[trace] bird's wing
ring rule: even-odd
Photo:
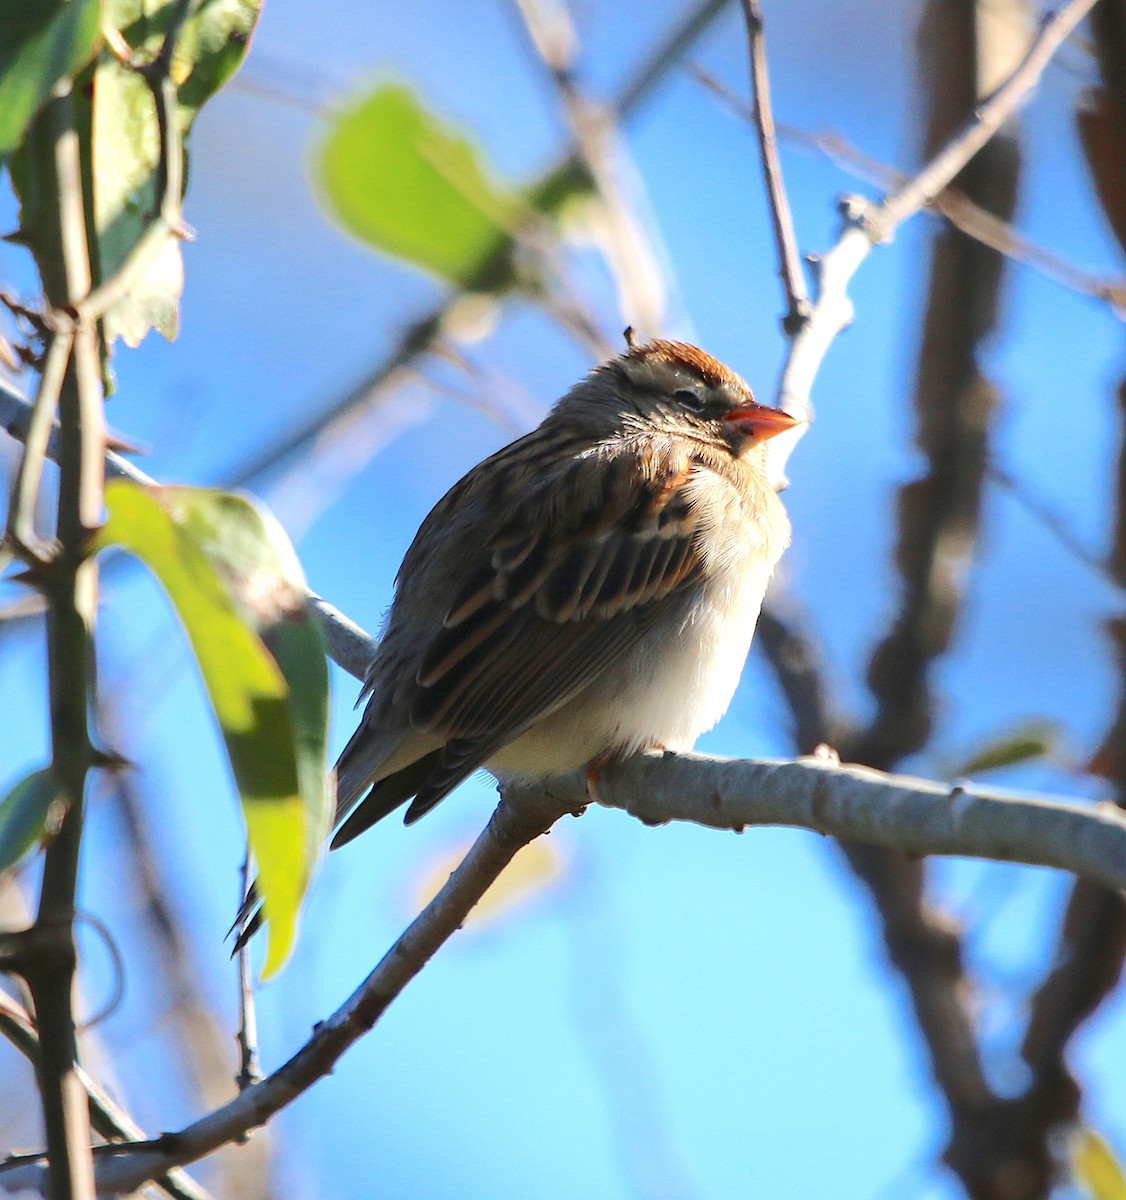
[[[703,569],[697,539],[701,518],[690,490],[696,466],[686,452],[664,442],[655,445],[629,446],[573,457],[555,476],[521,489],[521,502],[490,538],[478,565],[454,598],[420,661],[410,715],[412,724],[447,741],[442,770],[433,774],[425,792],[453,787],[444,776],[461,778],[505,744],[576,695],[602,673],[610,671],[680,597],[683,590]]]
[[[461,569],[470,568],[467,580],[452,592],[419,657],[414,680],[403,696],[412,726],[441,740],[441,752],[427,756],[429,770],[420,784],[414,767],[378,782],[339,830],[334,845],[346,842],[414,793],[406,821],[416,820],[507,743],[578,694],[598,676],[615,668],[627,653],[673,606],[683,603],[683,590],[704,571],[698,535],[705,516],[692,500],[699,465],[684,447],[658,439],[560,455],[558,447],[533,434],[490,460],[491,471],[473,471],[436,509],[431,520],[449,520],[471,500],[504,519],[493,519],[485,535],[463,540]],[[424,541],[425,525],[400,572],[404,587],[395,604],[411,608],[410,581],[417,587],[427,572],[450,571],[450,562],[410,558]]]

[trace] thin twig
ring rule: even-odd
[[[913,179],[876,204],[859,197],[847,197],[841,202],[842,229],[832,250],[815,262],[816,290],[810,319],[791,343],[778,388],[777,405],[804,423],[796,431],[778,436],[767,445],[771,478],[783,484],[787,460],[812,418],[811,389],[825,355],[837,336],[853,321],[853,308],[847,289],[853,275],[876,244],[890,240],[897,227],[941,193],[977,151],[1013,113],[1037,83],[1044,67],[1069,33],[1094,4],[1096,0],[1069,0],[1065,7],[1045,21],[1019,66],[976,111],[972,119]]]
[[[576,80],[578,37],[562,0],[514,0],[529,40],[552,84],[572,134],[576,153],[594,184],[607,229],[598,242],[617,289],[619,312],[624,320],[634,323],[650,337],[663,331],[666,296],[660,265],[639,220],[627,200],[617,162],[623,152],[611,112],[584,95]]]
[[[105,774],[99,808],[108,798],[121,822],[123,851],[137,895],[136,912],[145,932],[147,960],[144,966],[168,995],[166,1027],[173,1045],[168,1048],[172,1059],[190,1084],[196,1111],[206,1111],[230,1098],[233,1069],[228,1032],[221,1027],[200,989],[198,973],[193,970],[192,951],[166,889],[168,881],[157,858],[148,823],[157,807],[141,788],[143,771],[121,770]],[[224,1195],[250,1200],[269,1191],[271,1138],[264,1135],[223,1155],[211,1173],[213,1186]],[[120,708],[119,681],[110,681],[110,688],[100,687],[97,727],[106,744],[124,750],[142,734],[135,717],[126,723]],[[150,712],[140,697],[134,697],[136,704]]]
[[[227,476],[227,486],[243,486],[266,475],[333,424],[345,419],[351,410],[374,403],[387,389],[389,379],[429,351],[448,326],[464,297],[451,296],[404,330],[388,357],[379,364],[344,397],[282,437]],[[608,107],[610,120],[625,123],[650,96],[657,86],[725,8],[729,0],[697,0],[684,19],[678,22],[622,87]],[[529,187],[528,194],[547,194],[573,179],[582,162],[577,151],[570,152]],[[498,247],[497,256],[509,254],[509,245]],[[481,272],[487,276],[493,264],[484,264]]]
[[[809,320],[811,309],[777,150],[777,142],[772,107],[765,44],[764,23],[759,0],[742,0],[748,40],[753,97],[753,121],[757,132],[761,159],[786,307],[783,328],[788,338],[793,338]]]
[[[17,441],[26,442],[34,414],[34,406],[10,384],[0,378],[0,427]],[[143,486],[158,486],[154,480],[115,451],[106,450],[104,464],[107,477],[127,478]],[[58,422],[49,427],[46,451],[46,457],[57,463],[60,451]]]
[[[88,1094],[91,1125],[100,1136],[112,1141],[135,1141],[144,1139],[144,1132],[99,1086],[86,1072],[78,1067],[77,1074]],[[10,996],[0,990],[0,1033],[33,1064],[37,1061],[40,1050],[39,1037],[30,1014]],[[210,1194],[180,1169],[176,1168],[153,1181],[173,1200],[211,1200]]]
[[[975,203],[958,188],[948,185],[923,212],[947,220],[966,235],[1071,290],[1104,302],[1118,319],[1126,321],[1126,280],[1099,275],[1067,260],[1060,255],[1034,242],[1011,225]],[[887,190],[901,186],[909,179],[906,174],[864,153],[836,131],[813,132],[779,121],[777,131],[779,138],[815,151],[856,178]],[[692,63],[690,75],[734,114],[748,121],[753,119],[752,109],[736,92],[698,64]]]
[[[70,359],[74,339],[72,330],[61,331],[52,337],[32,412],[25,433],[25,450],[17,470],[7,525],[7,535],[13,548],[30,562],[43,561],[46,550],[37,545],[34,517],[44,461],[47,457],[61,390]]]
[[[1057,541],[1065,551],[1107,582],[1120,589],[1126,588],[1126,582],[1117,579],[1108,561],[1080,538],[1072,528],[1066,517],[1058,511],[1043,497],[1035,493],[1026,482],[1021,480],[992,458],[986,466],[986,473],[992,482],[1006,491],[1023,510]]]
[[[927,165],[922,171],[866,213],[865,226],[874,244],[887,241],[903,221],[933,201],[1008,119],[1036,85],[1049,61],[1074,29],[1094,6],[1097,0],[1069,0],[1064,6],[1046,19],[1023,59],[1009,77],[987,98],[981,102],[963,128]]]
[[[309,599],[325,634],[330,658],[356,678],[362,681],[375,652],[376,642],[363,630],[328,602],[311,593]],[[9,385],[0,379],[0,425],[19,441],[25,438],[34,407]],[[142,487],[159,487],[158,482],[113,451],[105,453],[105,468],[108,476],[126,478]],[[48,444],[48,456],[56,460],[58,452],[57,429]]]
[[[238,969],[239,991],[239,1028],[236,1041],[239,1049],[239,1066],[236,1082],[240,1092],[262,1079],[258,1050],[256,1015],[248,942],[241,942],[236,953]],[[249,850],[241,866],[240,911],[248,898],[251,886]]]
[[[458,930],[471,909],[520,848],[542,833],[566,810],[556,803],[518,806],[502,800],[487,826],[442,889],[403,933],[368,977],[337,1012],[317,1026],[310,1040],[285,1064],[261,1082],[250,1086],[227,1104],[179,1132],[100,1155],[96,1166],[100,1194],[131,1192],[170,1167],[194,1161],[235,1140],[266,1121],[331,1070],[341,1055],[370,1029],[437,950]],[[11,1191],[41,1185],[43,1167],[41,1158],[0,1165],[0,1189]]]

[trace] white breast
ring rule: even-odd
[[[642,656],[631,687],[621,698],[615,749],[630,752],[653,743],[670,750],[689,750],[699,735],[713,727],[727,710],[743,670],[773,564],[758,563],[737,578],[729,577],[713,584],[692,613],[671,645],[667,643]]]
[[[771,492],[766,502],[777,508],[766,521],[734,522],[732,529],[715,530],[704,540],[711,553],[705,564],[705,582],[697,601],[674,628],[654,629],[626,658],[574,699],[500,751],[487,765],[499,778],[532,778],[572,771],[603,755],[625,756],[650,745],[678,751],[690,750],[699,734],[713,727],[725,712],[737,686],[746,659],[769,579],[788,540],[788,526],[780,503]],[[766,530],[774,534],[756,542],[754,533]]]

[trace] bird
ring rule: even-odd
[[[332,848],[345,844],[407,802],[405,824],[418,820],[479,767],[487,769],[503,786],[584,769],[592,789],[602,768],[644,749],[686,750],[724,714],[736,689],[770,577],[790,538],[790,521],[768,477],[764,443],[799,423],[792,415],[756,402],[745,380],[695,345],[660,339],[638,344],[627,329],[627,351],[597,366],[559,400],[537,428],[483,460],[449,490],[424,520],[403,559],[378,646],[357,702],[365,711],[336,765],[337,811]]]

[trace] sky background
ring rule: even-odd
[[[281,1114],[274,1139],[279,1196],[732,1200],[738,1197],[944,1200],[961,1192],[935,1164],[946,1130],[902,985],[888,970],[869,904],[833,844],[801,831],[755,830],[739,838],[687,826],[648,829],[619,812],[595,810],[550,834],[554,880],[527,902],[455,937],[334,1073]],[[282,432],[342,396],[443,293],[436,281],[359,246],[326,217],[311,168],[329,107],[388,77],[409,83],[434,110],[474,135],[502,178],[527,181],[558,154],[566,133],[510,6],[500,1],[269,0],[243,73],[202,112],[192,139],[181,337],[118,353],[110,423],[151,452],[142,466],[161,481],[219,484]],[[840,702],[866,716],[865,661],[897,601],[891,552],[895,489],[920,468],[910,444],[910,396],[931,219],[917,216],[855,276],[856,325],[834,345],[815,386],[818,421],[790,461],[788,582],[810,610]],[[1064,730],[1060,761],[1015,770],[996,782],[1046,793],[1101,795],[1098,784],[1068,769],[1094,752],[1114,708],[1117,675],[1102,623],[1122,606],[1114,588],[1065,549],[1007,493],[993,488],[954,652],[937,667],[937,739],[909,768],[936,776],[980,742],[1027,715],[1052,719]],[[242,833],[227,768],[189,657],[159,593],[136,569],[108,573],[101,631],[102,684],[115,698],[175,908],[187,926],[206,993],[233,1033],[236,981],[222,940],[236,902]],[[676,285],[672,334],[699,342],[770,398],[783,352],[774,259],[752,134],[685,71],[676,71],[626,130],[629,151]],[[278,473],[256,488],[294,534],[311,586],[367,628],[378,627],[398,562],[426,511],[463,472],[512,436],[495,421],[418,379],[377,422],[309,474]],[[1123,324],[1105,307],[1018,265],[1007,273],[1001,326],[985,361],[1003,396],[997,455],[1096,552],[1107,547],[1117,434],[1113,394],[1123,370]],[[421,883],[483,827],[496,796],[482,776],[410,830],[391,819],[325,864],[308,904],[296,957],[259,995],[263,1065],[278,1066],[362,979],[416,911]],[[765,3],[776,116],[807,131],[834,130],[880,161],[907,168],[918,162],[913,2]],[[1019,1087],[1010,1067],[1026,993],[1050,963],[1066,878],[1043,870],[944,861],[933,868],[935,895],[967,924],[967,955],[981,987],[981,1023],[998,1087]],[[126,997],[96,1032],[134,1116],[150,1131],[178,1128],[199,1113],[164,1043],[159,986],[144,974],[136,892],[122,872],[119,825],[95,791],[81,903],[116,932],[126,956]],[[1023,117],[1025,164],[1018,227],[1071,261],[1112,276],[1122,265],[1095,206],[1072,128],[1075,102],[1096,71],[1081,43],[1065,47]],[[529,411],[542,410],[592,365],[588,353],[528,306],[512,302],[470,357],[520,384]],[[15,780],[47,758],[45,683],[39,633],[5,636],[0,654],[0,782]],[[577,4],[585,87],[608,96],[681,11],[673,2]],[[1126,1003],[1119,994],[1074,1043],[1090,1122],[1126,1153]],[[763,662],[753,654],[729,714],[698,748],[740,758],[790,754],[787,715]],[[826,250],[835,234],[835,197],[864,187],[818,155],[783,144],[783,160],[802,251]],[[745,94],[745,35],[733,6],[690,57]],[[334,754],[352,730],[355,683],[334,668]],[[586,258],[579,279],[611,329],[621,325],[604,272]],[[24,255],[0,243],[0,281],[35,294]],[[90,1005],[112,986],[104,952],[88,931]]]

